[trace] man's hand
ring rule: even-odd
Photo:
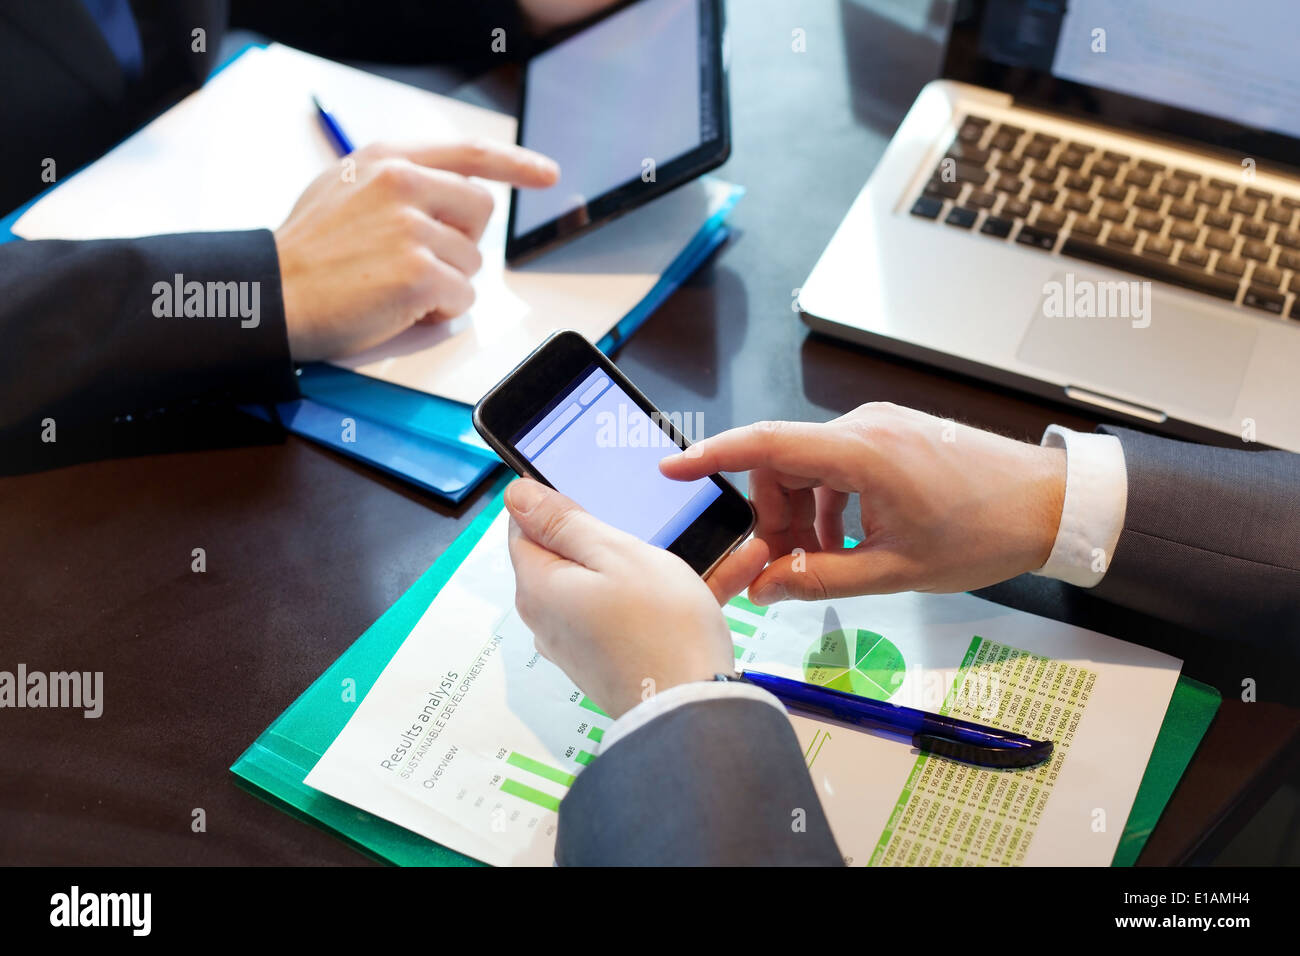
[[[422,319],[449,318],[468,310],[475,296],[469,282],[483,261],[477,247],[494,205],[488,189],[466,177],[475,176],[525,187],[548,187],[558,180],[558,169],[552,160],[521,147],[488,143],[458,143],[407,148],[378,145],[366,147],[344,161],[355,161],[355,176],[346,181],[338,164],[322,174],[305,191],[282,226],[275,231],[291,355],[295,361],[311,361],[355,353],[389,339]]]
[[[601,522],[558,492],[530,479],[519,479],[508,487],[504,501],[511,517],[509,549],[516,576],[516,606],[523,621],[534,633],[537,650],[556,664],[607,713],[616,718],[648,696],[682,683],[710,679],[715,673],[734,671],[733,645],[719,607],[743,588],[766,563],[768,551],[764,543],[752,539],[727,558],[705,583],[682,559]]]
[[[873,402],[829,423],[766,422],[729,430],[662,461],[661,472],[674,479],[691,480],[720,471],[751,471],[749,493],[758,515],[756,535],[767,543],[774,560],[748,587],[751,600],[766,605],[787,597],[811,599],[911,590],[954,593],[986,586],[1043,566],[1050,555],[1062,513],[1066,470],[1065,451],[1024,443],[889,404]],[[859,546],[844,550],[844,509],[853,494],[859,495],[862,524]]]

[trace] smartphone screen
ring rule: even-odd
[[[513,437],[514,448],[551,484],[597,518],[658,547],[668,548],[723,492],[710,477],[688,482],[673,481],[659,473],[658,462],[679,448],[653,415],[647,414],[604,369],[592,363],[530,424]]]

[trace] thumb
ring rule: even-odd
[[[525,536],[548,551],[594,570],[607,568],[624,544],[624,534],[592,516],[563,494],[532,479],[522,478],[510,484],[505,493],[505,506]]]
[[[902,584],[904,567],[896,556],[888,552],[871,551],[860,546],[856,548],[809,552],[798,551],[775,560],[749,586],[749,597],[755,604],[768,605],[787,598],[814,600],[907,590],[907,586]]]

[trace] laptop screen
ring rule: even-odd
[[[1094,116],[1108,123],[1205,142],[1234,152],[1300,165],[1300,68],[1295,45],[1300,33],[1300,0],[987,0],[958,3],[944,75],[1011,93],[1021,101]]]

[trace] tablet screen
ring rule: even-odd
[[[716,0],[640,0],[532,58],[527,67],[519,142],[556,160],[562,169],[561,181],[551,189],[514,191],[510,239],[536,238],[534,245],[570,233],[661,193],[723,160],[726,150],[720,30]]]

